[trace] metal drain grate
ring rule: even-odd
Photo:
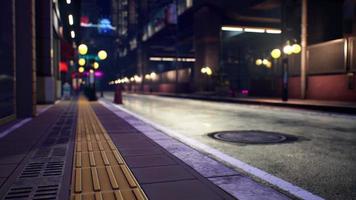
[[[7,200],[7,199],[26,200],[30,200],[28,199],[35,200],[53,200],[57,199],[58,192],[59,188],[59,184],[54,184],[50,185],[41,185],[36,188],[34,187],[16,187],[10,188],[9,192],[7,194],[4,199]]]
[[[43,199],[50,200],[54,199],[53,200],[57,198],[57,195],[59,187],[58,185],[48,185],[44,186],[38,186],[38,187],[34,194],[32,199],[35,200],[45,200]]]
[[[19,178],[32,178],[39,177],[43,168],[44,164],[45,163],[31,163],[27,165],[21,174]]]
[[[32,191],[32,187],[14,187],[16,188],[11,188],[7,194],[4,199],[25,199],[29,198]]]
[[[45,169],[44,168],[43,176],[61,176],[63,172],[64,162],[58,161],[60,162],[48,162]]]
[[[64,165],[64,161],[50,161],[52,162],[31,163],[27,165],[19,177],[20,179],[31,178],[37,178],[41,176],[45,177],[54,176],[62,176],[63,174]]]
[[[50,129],[47,136],[42,141],[33,152],[32,155],[25,160],[25,164],[23,169],[11,183],[5,183],[10,187],[5,193],[1,194],[0,199],[3,200],[45,200],[57,200],[60,192],[60,187],[68,188],[68,182],[64,185],[62,182],[64,179],[64,174],[67,173],[65,166],[70,163],[66,163],[66,156],[72,144],[70,142],[75,129],[76,115],[76,107],[73,102],[65,111],[60,114],[60,116]]]

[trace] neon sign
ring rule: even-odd
[[[117,29],[115,28],[117,27],[112,26],[111,21],[109,19],[105,18],[100,19],[98,22],[98,24],[94,24],[90,22],[89,21],[88,17],[84,17],[86,16],[82,17],[80,25],[81,27],[90,28],[97,28],[99,33],[106,33],[110,32]]]

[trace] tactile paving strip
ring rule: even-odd
[[[76,140],[72,182],[72,200],[95,200],[146,200],[147,198],[116,147],[98,119],[96,115],[89,104],[89,102],[81,98],[78,103],[79,105],[78,119]]]

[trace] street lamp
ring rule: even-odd
[[[78,47],[78,51],[80,55],[83,55],[87,54],[88,50],[88,49],[87,45],[83,44],[80,44]]]
[[[155,72],[151,72],[151,74],[150,75],[152,80],[155,80],[157,75]]]
[[[201,73],[206,74],[209,76],[211,76],[213,74],[212,69],[208,66],[201,68]]]
[[[86,60],[84,58],[80,58],[78,61],[78,63],[80,66],[84,66],[86,64]]]
[[[83,73],[85,69],[83,68],[85,67],[79,67],[78,70],[80,73]]]
[[[298,44],[293,44],[292,47],[292,52],[295,54],[299,54],[300,53],[302,49],[300,45]]]
[[[257,59],[255,62],[256,65],[259,66],[263,64],[263,63],[262,59]]]
[[[93,67],[95,70],[99,68],[99,66],[100,66],[98,62],[94,62],[93,65]]]
[[[105,60],[107,57],[107,52],[105,50],[101,50],[98,52],[98,56],[100,60]]]
[[[271,51],[271,55],[273,59],[277,59],[281,57],[281,53],[282,54],[280,49],[274,49]]]
[[[283,52],[287,55],[291,55],[293,52],[293,48],[289,43],[289,41],[285,47],[284,45]]]
[[[262,64],[266,66],[270,63],[268,59],[263,59]]]

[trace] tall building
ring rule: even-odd
[[[72,3],[73,6],[67,5],[69,1],[59,1],[55,0],[37,1],[32,0],[20,1],[9,0],[3,3],[0,9],[0,25],[4,31],[0,31],[0,58],[3,64],[0,70],[0,124],[19,118],[33,117],[37,114],[37,104],[49,104],[53,103],[61,97],[61,88],[63,78],[61,74],[68,65],[62,62],[66,56],[63,51],[68,52],[72,47],[73,42],[75,42],[76,17],[75,13],[79,8],[76,3]],[[70,12],[73,18],[73,22],[70,26],[68,23],[68,16],[66,12]],[[69,44],[69,48],[65,50],[63,44]],[[65,7],[60,10],[59,7]]]
[[[301,56],[300,52],[276,60],[272,59],[270,54],[273,49],[278,48],[282,50],[285,45],[301,44],[302,40],[301,36],[302,0],[295,1],[289,0],[227,1],[198,0],[172,1],[138,0],[134,1],[118,0],[113,0],[112,8],[115,20],[120,45],[118,49],[119,53],[118,61],[122,72],[118,77],[117,82],[126,80],[125,86],[127,90],[137,91],[178,92],[205,92],[235,95],[264,96],[277,97],[282,94],[282,84],[289,89],[289,96],[295,98],[303,98],[301,84],[305,86],[306,97],[313,99],[344,100],[356,101],[355,86],[355,60],[351,50],[355,43],[355,25],[354,1],[349,0],[315,1],[305,1],[307,5],[307,31],[308,55],[314,54],[308,57],[306,73],[301,76]],[[324,62],[320,61],[318,45],[323,45],[320,49],[325,49],[324,55],[331,55],[326,57]],[[285,71],[288,79],[284,85],[281,73]],[[288,61],[288,68],[282,69],[282,59]],[[330,90],[339,91],[332,95],[327,95]],[[260,65],[256,65],[257,60],[265,61]],[[335,80],[339,84],[329,84]],[[328,41],[336,40],[332,44]],[[155,77],[151,77],[151,72]],[[301,83],[303,77],[305,81]]]

